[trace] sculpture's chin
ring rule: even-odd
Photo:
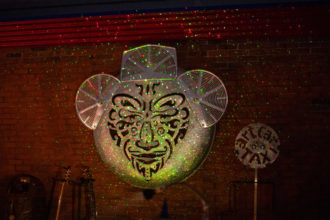
[[[134,154],[130,155],[137,161],[144,164],[151,164],[158,161],[158,162],[163,160],[163,158],[166,153],[166,151],[161,152],[148,153]]]
[[[170,157],[172,152],[171,144],[168,141],[168,145],[162,145],[148,150],[142,149],[134,144],[132,144],[136,142],[131,141],[131,145],[128,141],[124,146],[124,151],[127,157],[131,162],[133,169],[137,170],[145,179],[147,181],[151,181],[153,174],[155,174],[163,167],[166,162]]]
[[[152,177],[152,175],[158,171],[162,166],[163,164],[163,160],[154,160],[153,162],[149,161],[150,163],[141,162],[138,160],[133,159],[132,161],[133,167],[135,167],[140,174],[144,176],[146,181],[150,181]]]

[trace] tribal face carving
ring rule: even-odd
[[[176,48],[159,45],[151,45],[147,44],[125,51],[122,56],[120,73],[118,78],[112,75],[102,73],[91,76],[82,83],[77,92],[75,104],[77,113],[82,123],[93,131],[96,148],[104,163],[119,177],[128,183],[140,188],[153,189],[158,186],[175,184],[184,180],[193,174],[196,169],[202,164],[210,150],[213,142],[216,130],[215,125],[221,118],[226,108],[228,100],[226,90],[223,83],[218,76],[208,71],[199,69],[191,70],[178,74]]]
[[[146,181],[151,180],[153,174],[157,172],[163,167],[167,160],[171,157],[173,150],[180,140],[184,138],[188,129],[190,112],[187,106],[185,95],[181,93],[168,93],[161,96],[157,89],[163,86],[159,83],[154,83],[136,83],[134,89],[139,90],[139,98],[126,93],[120,93],[113,96],[111,102],[111,107],[109,112],[107,124],[111,138],[115,141],[117,146],[121,148],[132,165],[140,174],[144,176]]]

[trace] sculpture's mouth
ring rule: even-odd
[[[138,141],[135,142],[135,145],[139,148],[144,150],[145,151],[149,151],[153,149],[158,147],[160,145],[159,141],[153,141],[149,143],[147,143],[143,141],[138,140]]]
[[[158,163],[163,158],[166,153],[166,151],[154,151],[156,152],[148,153],[139,153],[137,152],[131,153],[131,156],[134,157],[135,160],[145,164],[151,164],[157,161]]]

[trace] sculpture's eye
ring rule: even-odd
[[[133,124],[125,121],[118,121],[116,125],[119,130],[123,130],[127,128]]]
[[[120,109],[119,114],[120,118],[122,119],[137,120],[141,120],[142,118],[142,116],[136,112],[130,111],[126,109]]]
[[[136,109],[136,107],[132,104],[133,103],[129,101],[131,100],[123,100],[121,104],[122,104],[123,107],[130,107],[134,109]]]
[[[178,114],[178,110],[174,108],[169,108],[171,109],[168,109],[165,111],[163,113],[164,116],[173,116]]]
[[[131,130],[132,135],[135,136],[137,135],[137,128],[136,127],[132,127]]]
[[[158,121],[156,120],[154,120],[150,123],[152,123],[152,127],[154,127],[158,126]]]
[[[119,114],[120,117],[122,118],[126,118],[132,113],[127,110],[125,109],[120,109]]]
[[[131,114],[130,116],[129,114],[129,119],[132,120],[137,121],[138,120],[139,121],[143,119],[141,115],[137,114]]]
[[[112,101],[115,106],[120,109],[124,109],[128,111],[134,112],[135,111],[139,111],[141,107],[141,105],[140,101],[132,96],[131,96],[127,94],[117,94],[117,95],[113,97],[113,101]]]
[[[158,128],[157,132],[159,135],[163,135],[165,133],[165,129],[163,127],[159,127],[161,128]]]
[[[168,101],[162,104],[161,104],[160,108],[163,107],[171,107],[175,106],[175,101],[173,100],[168,100]]]

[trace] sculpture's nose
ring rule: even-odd
[[[140,135],[140,140],[136,141],[136,146],[143,149],[144,150],[148,151],[151,150],[151,149],[159,146],[159,142],[158,141],[154,141],[154,135],[152,127],[150,122],[144,122],[141,128]]]
[[[140,139],[143,140],[143,141],[149,143],[147,142],[152,142],[154,137],[153,136],[153,132],[151,127],[151,123],[147,121],[148,122],[144,122],[141,128],[140,135]]]

